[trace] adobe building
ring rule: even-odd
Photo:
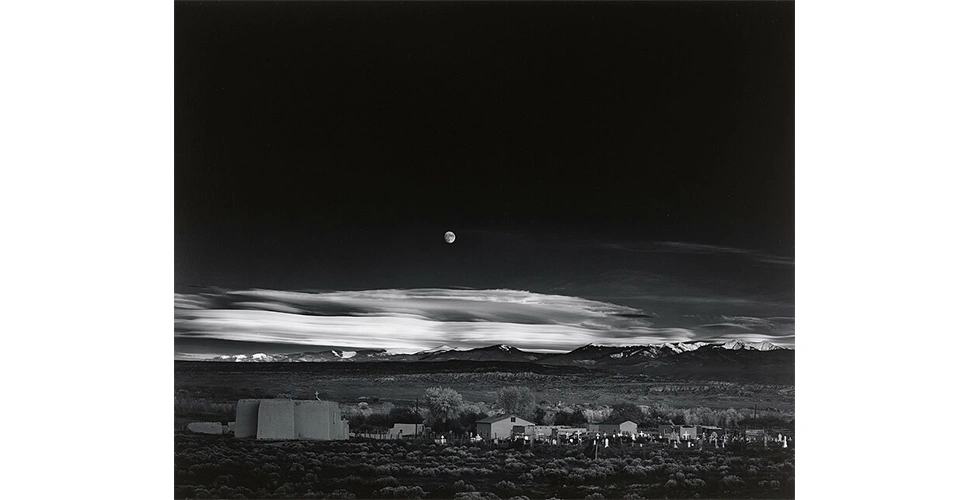
[[[295,401],[295,427],[296,439],[329,440],[345,440],[349,438],[349,422],[341,418],[339,408],[336,402],[328,401]]]
[[[661,435],[665,438],[670,440],[691,439],[696,439],[698,436],[698,426],[674,425],[660,425],[659,428]]]
[[[614,434],[632,436],[637,434],[637,423],[630,420],[620,421],[609,421],[597,424],[588,424],[589,433]]]
[[[562,426],[542,425],[535,425],[534,428],[534,434],[537,439],[551,438],[556,428]]]
[[[345,440],[349,438],[349,423],[341,418],[337,403],[330,401],[300,401],[284,399],[268,399],[260,400],[248,399],[238,401],[235,428],[235,437],[254,437],[261,440],[282,440],[297,439],[320,440]]]
[[[511,414],[505,414],[480,420],[476,422],[476,430],[478,435],[485,439],[508,439],[514,436],[533,436],[535,433],[535,424]]]
[[[227,430],[228,427],[219,422],[193,422],[188,424],[187,429],[192,432],[196,433],[211,434],[224,434]]]
[[[567,438],[571,436],[583,436],[588,433],[588,429],[585,427],[578,427],[558,426],[554,426],[553,431],[552,438]]]
[[[567,438],[571,435],[583,435],[587,433],[587,429],[584,427],[575,427],[563,425],[534,425],[534,438],[541,440],[550,440],[560,438]]]
[[[661,424],[658,428],[659,432],[664,438],[668,438],[669,435],[676,434],[679,438],[679,431],[678,426],[667,424]]]
[[[234,435],[237,437],[255,437],[257,432],[258,411],[260,400],[252,399],[244,399],[237,402],[236,412],[235,429]]]

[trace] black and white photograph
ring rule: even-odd
[[[361,2],[177,1],[174,5],[174,498],[487,499],[795,498],[795,2]]]
[[[172,0],[76,2],[7,2],[0,18],[4,92],[0,93],[3,347],[4,498],[347,499],[506,500],[628,499],[961,498],[965,463],[961,428],[966,360],[967,232],[970,117],[967,6],[958,1],[772,0],[474,0]]]
[[[965,2],[785,1],[424,1],[176,0],[73,2],[9,2],[0,18],[4,91],[0,96],[3,340],[5,498],[332,498],[337,499],[960,498],[965,465],[961,430],[966,359],[967,177],[970,103]],[[801,339],[795,344],[796,295]]]

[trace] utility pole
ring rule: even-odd
[[[417,397],[415,400],[415,415],[418,416],[420,415],[418,407],[418,403],[419,399]],[[418,436],[417,427],[418,423],[415,423],[415,429],[414,433],[417,438]]]

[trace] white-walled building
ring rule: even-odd
[[[512,414],[505,414],[480,420],[476,422],[476,428],[478,435],[485,439],[508,439],[514,436],[520,435],[525,436],[534,436],[535,432],[535,424],[522,418]]]
[[[337,403],[330,401],[303,401],[283,399],[274,399],[254,400],[241,400],[237,403],[235,431],[235,437],[255,437],[259,439],[279,440],[296,439],[321,440],[345,440],[349,438],[349,423],[341,417]]]

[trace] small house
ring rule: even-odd
[[[596,424],[598,428],[597,431],[590,430],[590,432],[597,432],[604,434],[611,434],[632,436],[637,434],[637,423],[630,420],[625,420],[623,421],[608,421],[598,424]]]
[[[512,414],[504,414],[480,420],[476,422],[476,430],[478,434],[485,439],[509,439],[515,436],[533,436],[535,433],[535,424],[522,418]]]

